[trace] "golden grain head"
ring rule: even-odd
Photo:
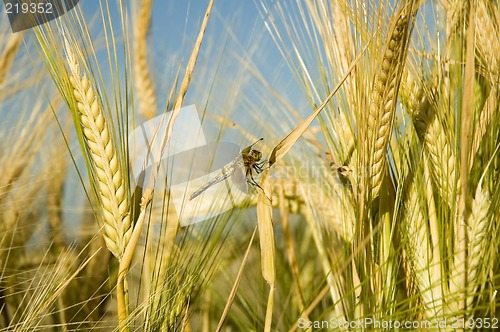
[[[79,117],[86,148],[92,168],[90,173],[93,177],[93,182],[97,191],[102,214],[103,228],[103,233],[107,247],[117,258],[121,258],[132,233],[132,226],[130,218],[128,192],[117,153],[112,139],[107,121],[91,83],[85,74],[80,75],[80,67],[73,51],[66,42],[67,59],[70,67],[70,81],[72,85],[78,111],[74,113]]]

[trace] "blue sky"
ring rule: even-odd
[[[257,7],[259,4],[250,0],[239,1],[227,0],[216,0],[206,33],[191,86],[184,105],[196,104],[199,110],[207,106],[207,111],[214,114],[223,114],[221,108],[228,108],[229,98],[240,98],[230,103],[238,110],[233,120],[247,124],[257,137],[261,134],[257,132],[260,124],[250,119],[244,119],[243,114],[261,112],[260,121],[274,120],[269,113],[272,101],[262,99],[262,87],[256,86],[250,74],[236,59],[252,60],[253,64],[272,86],[299,105],[298,111],[304,111],[305,101],[301,99],[301,92],[283,62],[281,56],[266,29]],[[208,4],[208,0],[182,1],[164,1],[158,0],[153,3],[152,27],[149,38],[151,49],[149,60],[157,86],[159,110],[165,103],[179,64],[185,67]],[[80,3],[88,19],[94,16],[99,10],[99,0],[81,0]],[[236,97],[229,96],[235,85],[239,85],[245,92]],[[235,107],[235,103],[245,103],[245,99],[249,99],[256,104]],[[114,10],[115,16],[112,20],[119,22],[118,10]],[[110,1],[110,8],[116,8],[116,1]]]

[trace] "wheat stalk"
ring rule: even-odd
[[[70,80],[73,90],[83,135],[90,161],[92,165],[94,179],[100,205],[102,209],[103,234],[107,247],[117,258],[121,259],[132,232],[132,226],[130,217],[128,192],[121,168],[120,162],[113,143],[110,130],[93,88],[86,75],[81,73],[79,64],[75,55],[67,40],[65,44],[67,59],[70,70]]]
[[[473,128],[470,120],[473,116],[474,107],[476,102],[474,96],[474,86],[476,71],[475,66],[475,24],[474,22],[476,3],[471,1],[468,5],[468,19],[464,21],[464,28],[466,27],[464,46],[465,44],[465,50],[463,54],[465,61],[465,65],[462,73],[464,82],[462,89],[462,100],[459,121],[460,121],[459,142],[460,146],[459,155],[459,176],[460,180],[463,184],[460,188],[458,199],[457,212],[457,217],[455,223],[453,253],[453,260],[451,270],[450,288],[452,297],[456,294],[457,306],[458,311],[463,311],[466,307],[467,273],[466,269],[467,253],[466,214],[467,216],[466,205],[470,195],[468,188],[470,174],[471,156],[471,148]],[[455,299],[450,302],[453,307]]]
[[[164,138],[165,144],[169,142],[173,130],[174,124],[180,112],[184,99],[184,97],[188,90],[198,57],[202,43],[204,39],[205,33],[213,7],[214,0],[210,0],[205,12],[204,18],[201,25],[199,32],[189,59],[186,68],[185,74],[182,80],[179,93],[174,103],[173,109],[168,120],[166,131]],[[172,218],[167,224],[166,239],[167,237],[166,256],[169,258],[173,250],[174,241],[180,225],[178,218]],[[154,173],[149,177],[153,180],[157,177]],[[167,258],[166,266],[169,266],[169,259]]]

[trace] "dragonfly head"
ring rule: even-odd
[[[250,158],[254,159],[252,160],[255,161],[260,161],[262,157],[262,153],[258,150],[251,150],[250,153]]]

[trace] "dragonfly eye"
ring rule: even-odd
[[[262,155],[262,153],[260,151],[256,150],[252,150],[251,153],[252,158],[256,161],[259,161],[261,159]]]

